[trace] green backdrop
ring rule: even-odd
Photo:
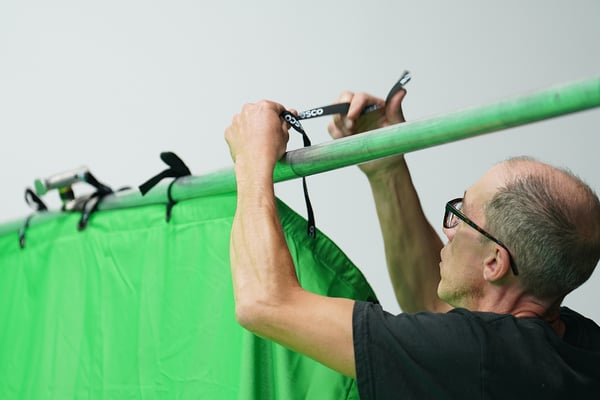
[[[77,231],[78,212],[32,225],[27,231],[26,247],[20,249],[17,232],[0,235],[0,399],[358,399],[355,382],[311,360],[271,342],[259,338],[240,327],[235,320],[229,261],[229,238],[236,200],[235,194],[185,200],[174,206],[171,222],[165,222],[165,205],[155,205],[99,212],[93,215],[84,231]],[[364,277],[332,241],[319,231],[316,240],[306,236],[306,221],[280,201],[279,210],[286,237],[303,287],[320,294],[366,300],[375,297]]]

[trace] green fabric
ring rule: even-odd
[[[79,214],[66,214],[62,217],[32,226],[27,232],[25,249],[19,248],[17,233],[0,235],[0,399],[358,399],[355,381],[339,374],[310,359],[255,336],[238,325],[235,319],[229,260],[229,240],[236,199],[234,194],[182,201],[174,206],[171,222],[165,222],[165,206],[159,205],[101,212],[92,216],[87,228],[81,232],[76,229]],[[364,277],[338,248],[322,232],[313,240],[306,235],[306,221],[280,202],[279,210],[286,237],[303,287],[316,293],[364,300],[375,297]]]

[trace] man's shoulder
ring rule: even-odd
[[[573,321],[578,323],[583,324],[592,328],[600,329],[597,323],[591,319],[567,307],[564,306],[560,308],[560,316],[565,322],[569,322]]]
[[[501,314],[472,311],[462,308],[456,308],[444,313],[430,312],[426,311],[411,313],[392,314],[385,311],[380,305],[366,302],[356,302],[353,319],[355,329],[364,324],[372,329],[378,329],[402,331],[412,336],[423,337],[427,335],[439,335],[447,337],[457,335],[463,339],[465,334],[478,336],[486,330],[494,330],[496,325],[504,325],[504,321],[514,320],[514,316],[507,314]]]
[[[596,322],[584,316],[577,312],[566,307],[561,307],[560,315],[566,327],[564,338],[564,341],[568,344],[578,347],[600,352],[600,328]]]
[[[355,312],[355,318],[362,314],[363,319],[367,314],[371,322],[393,325],[400,324],[416,324],[422,327],[428,326],[434,328],[441,325],[446,327],[453,326],[468,326],[472,329],[477,326],[484,330],[492,330],[498,332],[502,330],[518,330],[528,334],[546,334],[552,329],[546,322],[538,318],[519,318],[511,314],[506,314],[490,312],[474,311],[463,308],[455,308],[445,313],[421,312],[407,314],[403,313],[395,315],[385,312],[380,305],[366,302],[357,302]],[[576,342],[584,340],[600,343],[600,327],[592,320],[566,307],[561,307],[561,318],[565,323],[572,339]]]
[[[459,319],[464,323],[469,325],[472,327],[478,327],[482,330],[480,332],[488,330],[492,332],[498,333],[502,330],[519,330],[525,325],[531,324],[533,321],[525,321],[511,314],[490,312],[476,311],[470,310],[463,308],[455,308],[442,315],[446,318]],[[532,325],[537,325],[537,322],[543,322],[535,320]]]
[[[507,320],[511,320],[515,318],[513,315],[509,314],[496,313],[492,312],[474,311],[463,308],[455,308],[444,314],[447,315],[459,315],[464,318],[470,319],[479,320],[483,322],[494,322]]]

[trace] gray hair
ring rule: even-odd
[[[510,250],[519,271],[523,287],[529,293],[540,299],[549,300],[559,300],[583,283],[590,277],[600,258],[600,200],[591,188],[568,170],[558,168],[527,158],[522,157],[508,160],[504,164],[508,173],[508,178],[504,187],[500,188],[487,205],[485,212],[488,229],[504,242]]]

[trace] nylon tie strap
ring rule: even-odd
[[[25,220],[24,224],[19,230],[19,245],[22,250],[25,246],[26,240],[26,232],[29,227],[31,219],[36,213],[40,212],[44,212],[48,210],[48,208],[41,198],[30,188],[26,188],[24,197],[27,204],[33,209],[34,209],[34,213],[30,214]]]
[[[279,117],[288,122],[293,129],[302,135],[304,147],[311,147],[311,142],[300,121],[323,116],[337,114],[347,114],[350,106],[349,102],[345,103],[339,103],[311,109],[301,112],[297,116],[289,111],[283,111]],[[314,212],[310,200],[307,187],[306,177],[302,177],[302,181],[305,200],[307,211],[307,232],[309,236],[314,238],[316,234]],[[406,84],[411,80],[410,72],[405,70],[399,79],[389,91],[385,101],[386,105],[397,92],[403,89]],[[381,107],[375,104],[366,106],[361,113],[361,115],[377,110]]]
[[[164,170],[158,174],[152,177],[138,187],[142,195],[142,196],[159,183],[162,179],[170,177],[175,178],[170,183],[167,189],[167,194],[168,200],[166,212],[166,221],[169,222],[171,218],[172,208],[177,203],[173,198],[171,194],[172,187],[178,178],[191,175],[191,171],[181,159],[173,152],[162,152],[160,155],[161,160],[171,167]]]
[[[306,177],[302,177],[303,190],[304,194],[307,211],[307,233],[310,237],[314,238],[316,236],[315,221],[313,209],[309,198],[306,180]],[[286,110],[280,114],[280,117],[290,124],[294,129],[302,135],[304,147],[308,147],[311,146],[311,141],[298,120],[292,113]]]
[[[78,230],[83,230],[87,225],[92,214],[98,210],[98,207],[103,198],[113,193],[113,189],[99,181],[89,172],[85,172],[85,182],[95,187],[96,191],[87,198],[83,203],[82,208],[82,213],[78,225]]]

